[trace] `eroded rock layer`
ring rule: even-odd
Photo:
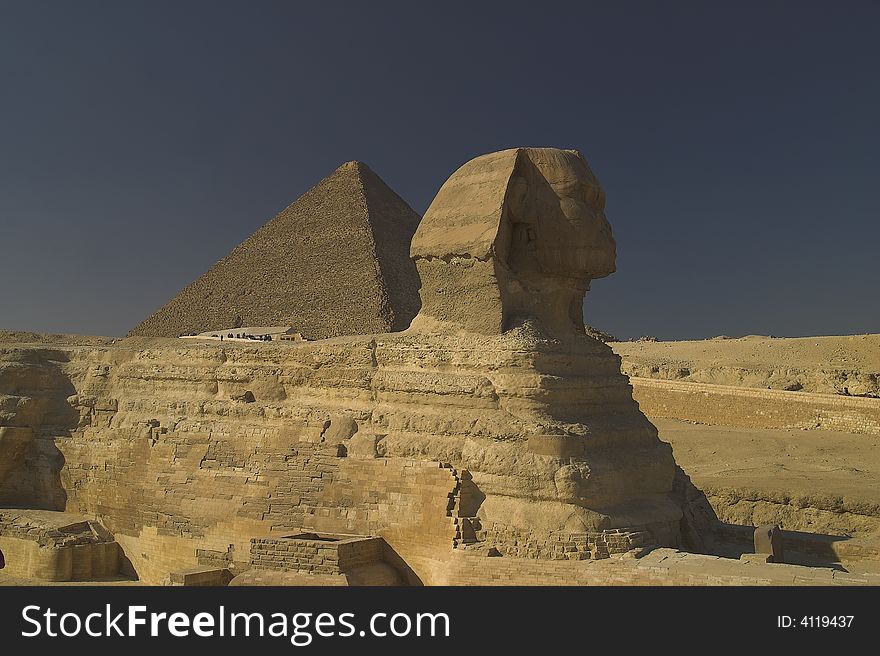
[[[7,424],[0,446],[5,447],[10,431],[21,434],[4,454],[10,464],[0,485],[0,504],[66,510],[101,519],[112,532],[142,578],[159,581],[171,571],[208,559],[239,565],[248,563],[251,538],[304,528],[352,534],[381,535],[427,581],[454,547],[494,547],[525,555],[553,557],[558,541],[573,542],[576,557],[599,557],[649,541],[675,544],[680,509],[667,497],[673,475],[670,451],[638,410],[607,346],[584,337],[581,344],[562,344],[517,331],[498,338],[449,338],[397,335],[329,340],[312,344],[272,344],[251,348],[158,341],[147,347],[141,344],[43,349],[27,346],[3,349],[0,373]],[[255,402],[232,401],[250,390]]]

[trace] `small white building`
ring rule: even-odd
[[[195,335],[183,335],[179,338],[190,339],[205,339],[223,341],[273,341],[282,340],[303,341],[302,335],[290,326],[258,326],[256,327],[244,327],[220,329],[203,332]]]

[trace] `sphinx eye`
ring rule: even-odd
[[[597,185],[589,183],[584,183],[584,197],[587,202],[601,209],[604,200],[601,188]]]

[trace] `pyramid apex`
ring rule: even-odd
[[[337,172],[352,171],[356,172],[364,170],[370,170],[369,166],[363,162],[358,160],[352,160],[346,162],[339,166],[336,170]]]

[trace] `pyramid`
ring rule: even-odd
[[[362,162],[348,162],[328,176],[255,232],[190,285],[128,333],[132,336],[173,336],[241,326],[291,326],[307,339],[321,339],[342,335],[379,333],[405,330],[419,309],[419,280],[414,263],[409,257],[409,244],[421,217]]]

